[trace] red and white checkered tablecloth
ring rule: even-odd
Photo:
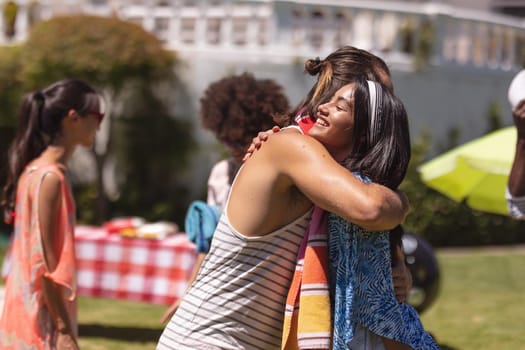
[[[75,237],[77,264],[78,290],[79,294],[85,296],[103,297],[168,305],[183,295],[186,289],[188,279],[194,266],[196,254],[194,244],[190,242],[185,234],[176,234],[161,240],[122,237],[118,234],[109,234],[103,227],[83,226],[76,226]]]

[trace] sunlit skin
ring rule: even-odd
[[[316,116],[316,122],[309,131],[308,135],[320,141],[336,160],[341,161],[351,152],[351,135],[354,123],[354,103],[355,83],[350,83],[338,90],[332,99],[328,102],[319,106]],[[261,132],[253,139],[244,156],[242,161],[246,161],[253,153],[257,149],[259,149],[263,142],[267,141],[270,134],[278,132],[280,128],[276,126],[271,130]],[[301,133],[295,130],[293,132]]]
[[[318,109],[316,122],[310,130],[309,135],[322,143],[334,158],[338,161],[342,161],[350,154],[352,141],[351,136],[354,125],[354,102],[355,84],[351,83],[339,89],[329,102],[324,104],[320,105]]]
[[[336,145],[328,134],[334,131],[334,138],[338,132],[344,132],[349,139],[353,129],[353,121],[354,91],[352,83],[340,89],[332,100],[325,104],[321,105],[316,116],[319,120],[314,125],[310,131],[309,135],[321,140],[327,149]],[[392,268],[392,275],[396,297],[399,302],[405,302],[412,285],[412,277],[407,267],[404,262],[405,258],[402,250],[399,248],[395,250],[395,258],[392,260],[397,262]],[[246,160],[269,139],[270,135],[279,132],[279,127],[272,128],[274,129],[260,132],[253,140],[243,160]],[[341,119],[341,123],[349,123],[348,127],[341,126],[341,130],[330,130],[330,126],[336,126],[337,120]],[[351,151],[350,146],[342,145],[341,157]],[[297,129],[292,129],[289,132],[301,133]],[[334,154],[335,151],[331,148],[330,153]]]
[[[313,202],[324,209],[370,230],[379,230],[393,228],[384,222],[396,223],[396,215],[390,216],[396,211],[390,205],[399,199],[395,193],[387,190],[383,191],[374,184],[366,185],[362,183],[338,163],[350,155],[354,117],[354,96],[355,85],[351,83],[338,90],[333,99],[317,108],[319,120],[310,133],[310,137],[305,137],[293,130],[281,131],[267,141],[266,145],[253,155],[240,172],[233,187],[227,209],[231,225],[247,236],[256,236],[263,235],[287,224],[306,212],[311,206]],[[383,195],[387,195],[390,209],[381,208]],[[250,205],[250,215],[246,215],[248,201]],[[390,213],[385,216],[381,213]]]
[[[310,138],[294,129],[285,130],[274,135],[245,163],[235,178],[223,218],[235,233],[247,241],[269,235],[298,219],[315,205],[322,209],[335,214],[364,228],[374,231],[388,230],[397,225],[403,220],[406,210],[405,204],[400,196],[386,188],[376,184],[365,184],[345,168],[341,166],[334,156],[340,161],[347,157],[351,151],[351,137],[354,120],[354,84],[339,89],[334,99],[319,107],[319,120]],[[190,294],[195,291],[190,289]]]

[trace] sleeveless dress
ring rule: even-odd
[[[334,331],[333,338],[333,350],[341,350],[364,346],[355,337],[361,337],[363,330],[368,330],[377,335],[404,343],[417,350],[435,350],[439,348],[435,341],[424,329],[416,310],[406,303],[398,303],[393,289],[389,232],[374,232],[368,231],[333,214],[329,214],[328,225],[330,273],[330,289],[332,294]],[[382,342],[376,342],[375,349],[384,347]],[[359,178],[367,183],[371,181],[354,173]]]
[[[75,335],[77,331],[76,274],[76,267],[74,245],[75,207],[68,183],[58,165],[52,164],[35,167],[30,167],[25,169],[25,177],[17,186],[16,211],[13,245],[11,251],[11,259],[12,263],[5,288],[6,292],[4,306],[0,322],[0,349],[40,349],[55,349],[56,337],[56,327],[44,302],[41,278],[45,276],[63,287],[63,296]],[[57,257],[57,266],[53,271],[49,271],[44,256],[38,211],[38,201],[40,186],[45,175],[51,173],[56,174],[61,182],[61,203],[56,232],[55,253]]]

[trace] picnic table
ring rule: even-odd
[[[194,244],[189,241],[186,235],[182,232],[160,239],[131,238],[108,232],[104,227],[80,225],[75,229],[75,238],[77,262],[78,291],[81,296],[100,297],[145,302],[156,304],[169,305],[184,294],[188,279],[194,266],[196,255]]]

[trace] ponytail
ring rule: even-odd
[[[71,108],[82,114],[99,107],[99,97],[93,88],[86,83],[80,80],[67,79],[56,82],[45,89],[28,95],[24,98],[19,112],[17,133],[8,151],[8,163],[7,180],[2,192],[0,204],[4,212],[4,221],[12,224],[12,214],[14,210],[18,180],[27,165],[41,154],[55,139],[61,130],[62,120]]]
[[[19,114],[19,122],[15,138],[8,150],[8,171],[6,183],[3,189],[2,199],[0,203],[4,210],[4,221],[9,224],[12,222],[15,203],[17,182],[24,169],[27,164],[40,155],[47,146],[40,128],[40,122],[42,110],[45,103],[45,97],[40,91],[26,96],[22,104]]]

